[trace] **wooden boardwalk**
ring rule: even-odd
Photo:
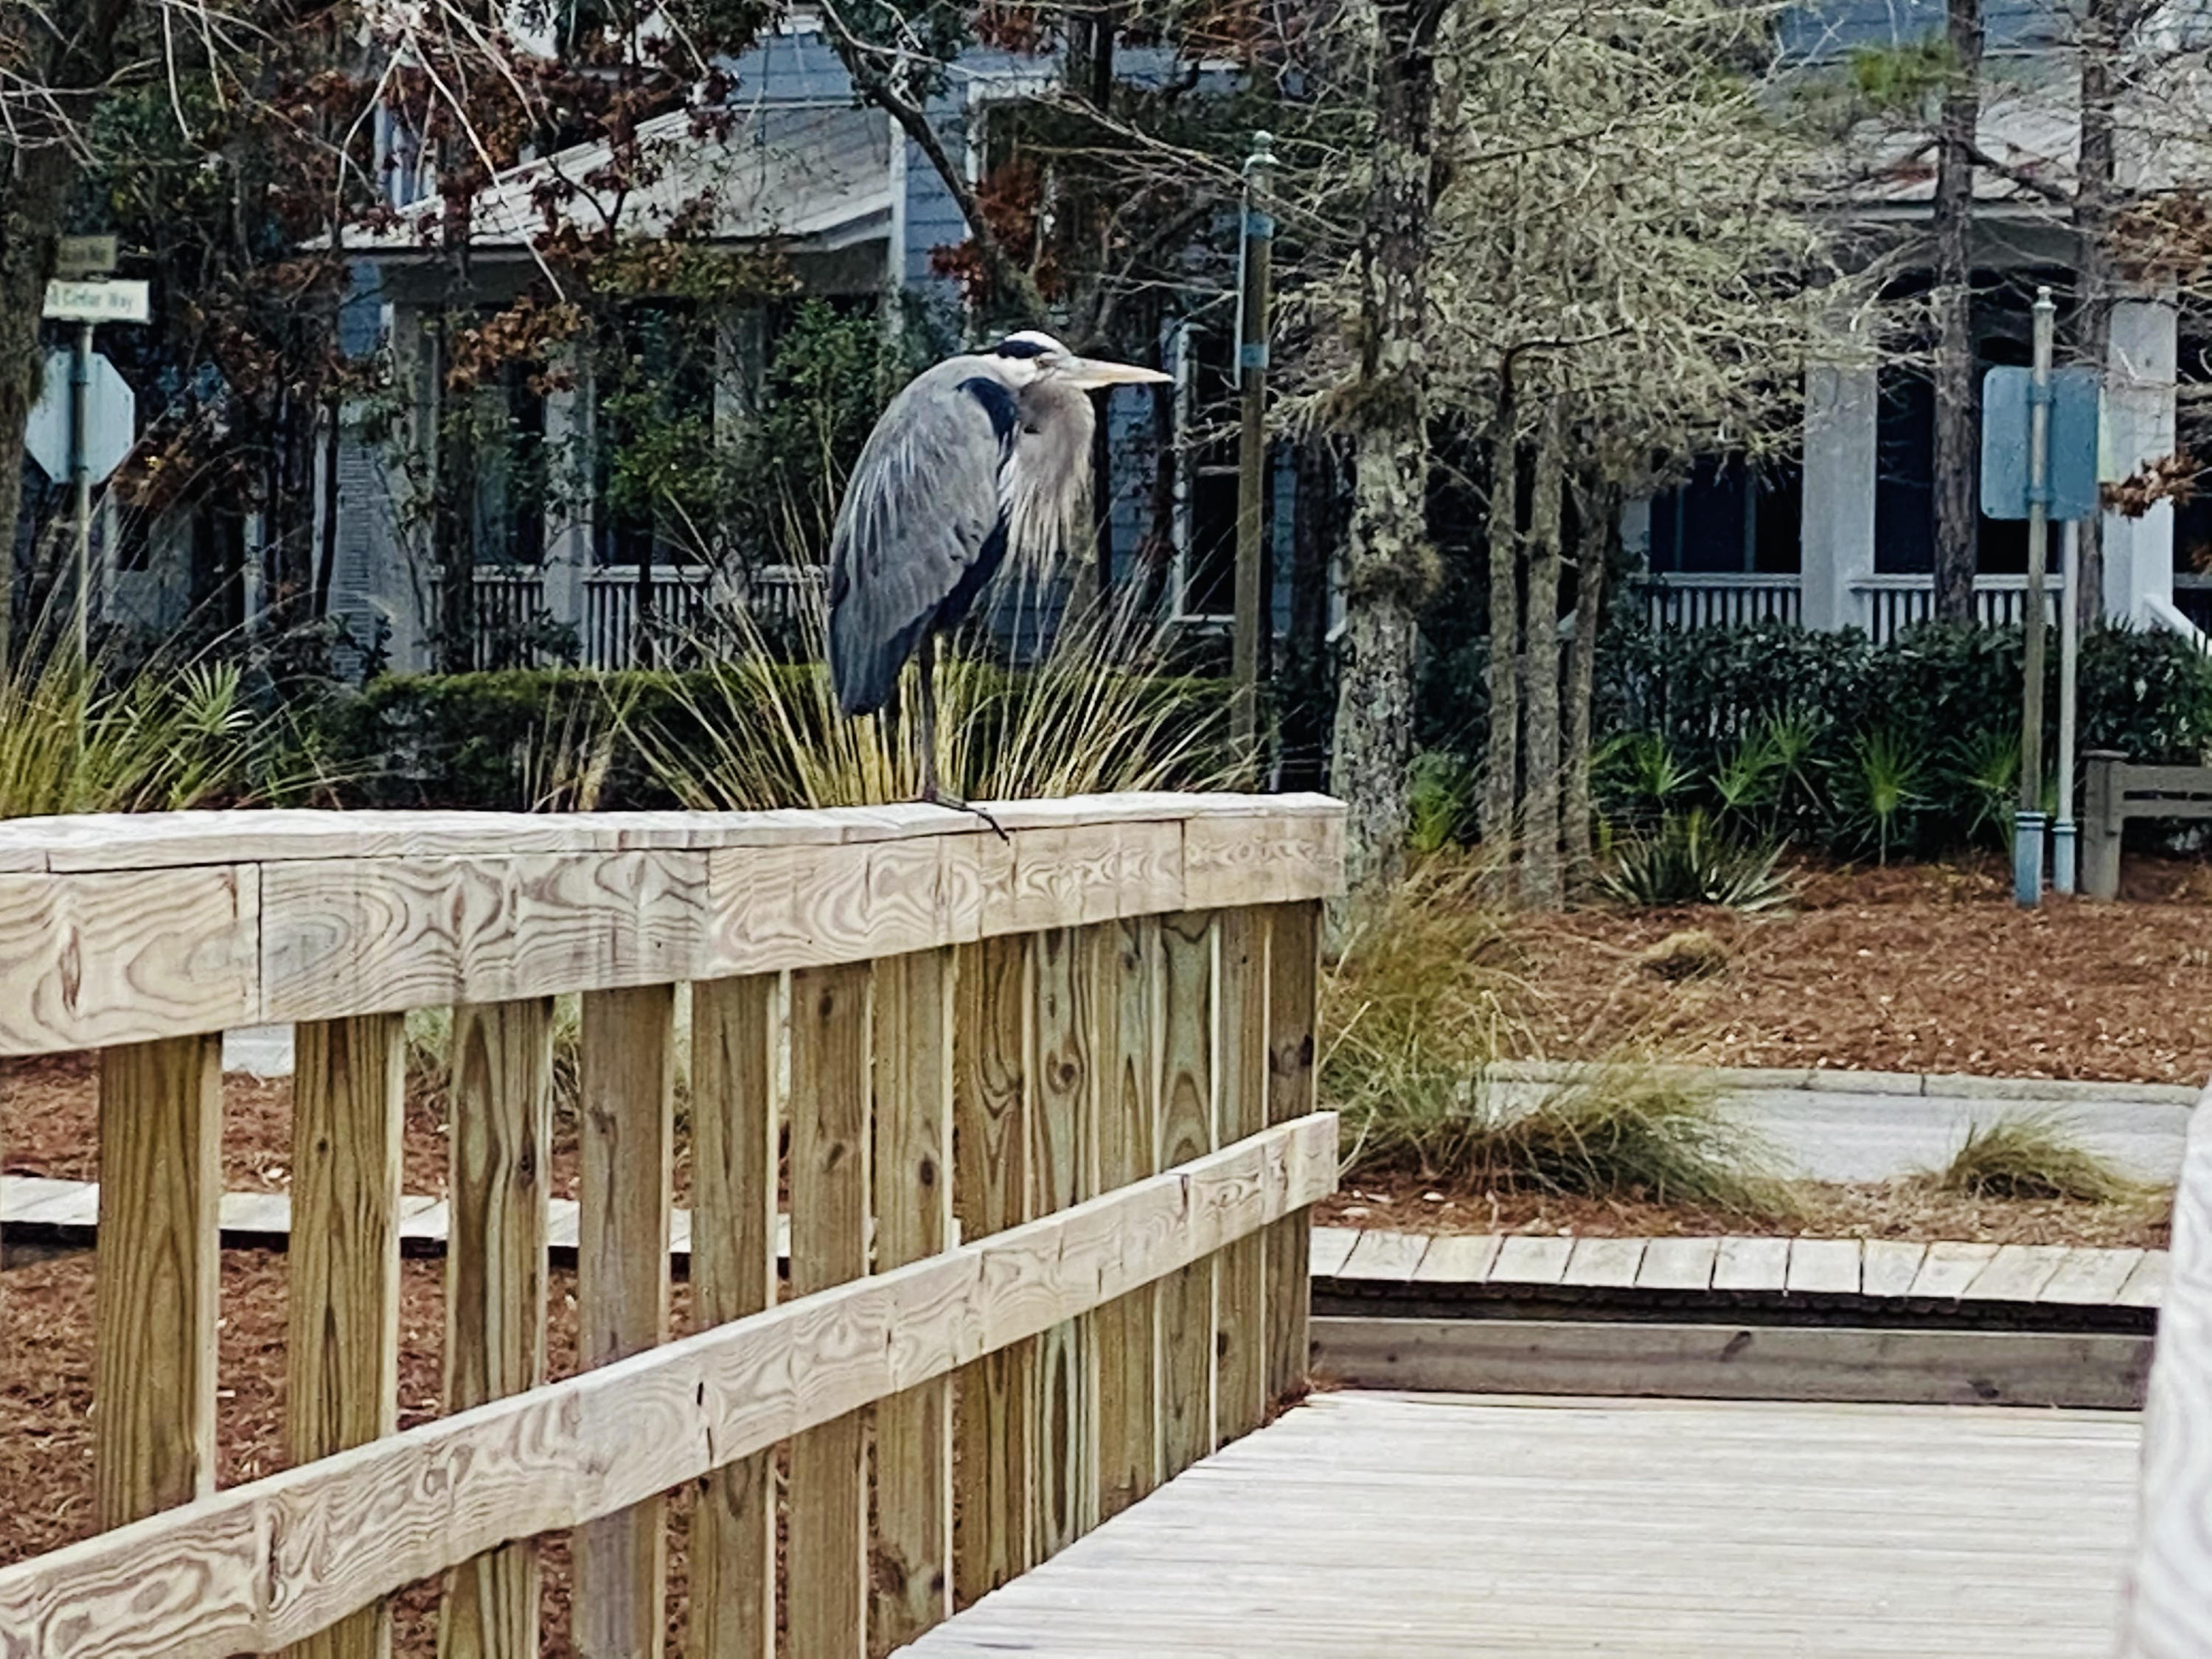
[[[1996,1653],[2012,1659],[2101,1659],[2112,1650],[2136,1495],[2138,1420],[2131,1415],[1951,1408],[1510,1400],[1467,1395],[1327,1395],[1222,1452],[904,1650],[920,1659],[995,1659],[1012,1652],[1085,1659],[1478,1659],[1480,1656],[1620,1655],[1654,1659],[1934,1659]]]

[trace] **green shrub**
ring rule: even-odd
[[[1765,910],[1789,902],[1790,886],[1777,872],[1779,848],[1740,844],[1717,827],[1702,807],[1666,815],[1654,831],[1628,838],[1598,878],[1604,891],[1626,903],[1657,908],[1692,905],[1719,905],[1747,911]]]

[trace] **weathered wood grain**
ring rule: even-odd
[[[1186,819],[1183,830],[1183,902],[1192,909],[1240,907],[1338,896],[1342,884],[1343,828],[1341,818],[1292,817],[1258,811],[1246,817],[1223,812]]]
[[[0,1056],[58,1052],[179,1036],[252,1023],[259,1017],[255,953],[258,873],[249,867],[62,876],[0,874]]]
[[[1558,1285],[1571,1256],[1574,1241],[1566,1237],[1515,1235],[1505,1237],[1490,1273],[1490,1282],[1548,1285]],[[1362,1249],[1369,1235],[1362,1234]],[[1354,1249],[1355,1261],[1360,1251]]]
[[[2035,1302],[2046,1284],[2056,1275],[2069,1253],[2065,1247],[2009,1245],[2001,1247],[1996,1255],[1966,1290],[1965,1299],[2028,1303]]]
[[[2043,1285],[2038,1299],[2045,1303],[2093,1305],[2114,1302],[2144,1254],[2135,1249],[2096,1249],[2082,1247],[2069,1249],[2057,1273]]]
[[[1157,1173],[1159,1066],[1154,1000],[1160,942],[1157,920],[1139,917],[1099,928],[1093,937],[1098,954],[1095,985],[1101,1091],[1098,1127],[1099,1191],[1109,1192]],[[1158,1482],[1160,1454],[1156,1290],[1148,1285],[1100,1309],[1092,1320],[1099,1358],[1099,1480],[1101,1516],[1109,1518],[1152,1491]]]
[[[1357,1246],[1359,1235],[1358,1228],[1329,1226],[1313,1228],[1309,1264],[1310,1282],[1312,1279],[1329,1279],[1337,1276]]]
[[[672,986],[589,991],[581,1002],[579,1133],[581,1156],[577,1291],[580,1366],[603,1365],[667,1340],[669,1333],[669,1247],[674,1143],[675,1006]],[[580,1659],[659,1659],[665,1643],[665,1528],[663,1502],[655,1498],[578,1528],[574,1537],[573,1638]]]
[[[1587,1237],[1576,1239],[1559,1280],[1561,1285],[1590,1287],[1626,1287],[1634,1285],[1642,1261],[1645,1242],[1642,1239]]]
[[[1890,1240],[1868,1240],[1864,1245],[1862,1264],[1862,1294],[1869,1297],[1902,1297],[1909,1294],[1925,1255],[1924,1243]]]
[[[453,1008],[451,1044],[451,1242],[447,1261],[445,1393],[447,1413],[457,1413],[538,1387],[546,1377],[547,1172],[551,1152],[552,1004],[550,998],[489,1005],[461,1004]],[[441,1612],[440,1659],[530,1659],[538,1650],[539,1572],[537,1548],[526,1528],[501,1536],[520,1538],[451,1566]]]
[[[876,1267],[882,1272],[933,1255],[951,1244],[953,953],[938,949],[889,958],[874,966],[872,1042]],[[939,1378],[880,1401],[874,1408],[878,1510],[871,1578],[868,1644],[871,1656],[880,1656],[908,1643],[950,1614],[951,1603],[952,1468],[951,1385]]]
[[[1326,1195],[1335,1186],[1337,1120],[1316,1114],[1086,1204],[896,1270],[721,1326],[515,1398],[501,1400],[0,1571],[0,1655],[55,1652],[53,1632],[67,1631],[69,1659],[209,1659],[274,1650],[324,1626],[368,1601],[509,1540],[568,1527],[617,1510],[1121,1297]]]
[[[1861,1242],[1855,1239],[1797,1238],[1791,1241],[1785,1286],[1789,1294],[1858,1295],[1861,1283]]]
[[[1720,1243],[1717,1237],[1688,1238],[1656,1238],[1649,1241],[1635,1283],[1639,1289],[1702,1291],[1709,1289]]]
[[[1305,900],[1274,906],[1268,910],[1267,1121],[1271,1124],[1287,1121],[1312,1111],[1316,1101],[1316,998],[1319,978],[1319,903]],[[1267,1243],[1267,1390],[1270,1400],[1279,1401],[1303,1389],[1309,1366],[1311,1217],[1289,1217],[1270,1234]]]
[[[2212,1115],[2201,1102],[2191,1120],[2176,1195],[2170,1253],[2164,1260],[2165,1290],[2145,1410],[2139,1510],[2135,1556],[2127,1583],[2121,1659],[2193,1659],[2212,1650]]]
[[[1035,936],[1033,945],[1035,1078],[1031,1117],[1034,1211],[1042,1215],[1090,1199],[1097,1191],[1098,1046],[1094,933],[1089,929],[1055,928]],[[1038,1343],[1034,1535],[1040,1560],[1055,1553],[1096,1525],[1099,1515],[1097,1355],[1088,1317],[1053,1328]],[[1116,826],[1103,827],[1110,839]]]
[[[99,1100],[100,1224],[95,1265],[96,1333],[94,1376],[94,1514],[98,1527],[113,1528],[206,1495],[214,1484],[221,1105],[220,1037],[214,1035],[109,1048],[100,1054]]]
[[[1160,1166],[1166,1170],[1205,1154],[1218,1146],[1214,1033],[1216,942],[1211,912],[1181,912],[1163,919],[1158,970],[1163,1066],[1159,1115]],[[1213,1450],[1218,1443],[1215,1413],[1216,1262],[1206,1260],[1182,1271],[1160,1291],[1162,1476],[1169,1480]]]
[[[289,1224],[296,1224],[289,1250],[284,1449],[295,1466],[343,1451],[392,1432],[396,1426],[398,1346],[399,1210],[405,1060],[404,1017],[389,1014],[301,1026],[295,1035]],[[390,1649],[389,1611],[380,1601],[296,1646],[293,1659],[380,1659]]]
[[[1455,1286],[1479,1285],[1486,1281],[1504,1241],[1498,1235],[1470,1235],[1463,1236],[1438,1236],[1430,1243],[1413,1275],[1412,1282]]]
[[[793,1297],[801,1297],[860,1279],[868,1272],[870,1127],[870,969],[859,965],[795,971],[790,981],[791,1199],[791,1280]],[[863,1659],[869,1579],[865,1421],[856,1411],[799,1434],[792,1441],[788,1480],[787,1641],[792,1659]]]
[[[1398,1284],[1407,1283],[1415,1276],[1431,1246],[1431,1236],[1370,1228],[1361,1231],[1357,1243],[1334,1276],[1342,1279]],[[1559,1253],[1562,1269],[1571,1241],[1561,1239]]]
[[[1915,1297],[1954,1299],[1960,1296],[1997,1253],[1995,1244],[1947,1242],[1930,1244],[1909,1293]]]
[[[982,1238],[1026,1220],[1030,1214],[1032,1087],[1030,940],[1012,935],[962,948],[957,954],[954,1052],[955,1206],[963,1241]],[[957,1379],[956,1400],[958,1526],[955,1559],[956,1598],[965,1605],[1034,1565],[1035,1345],[1022,1344],[990,1355]]]
[[[1712,1290],[1754,1293],[1781,1292],[1786,1286],[1790,1241],[1785,1238],[1755,1237],[1726,1237],[1720,1241],[1711,1282]]]
[[[1250,907],[1221,912],[1217,919],[1216,1053],[1218,1058],[1217,1136],[1223,1145],[1258,1132],[1267,1122],[1269,931],[1266,910]],[[1257,1237],[1240,1242],[1224,1252],[1217,1265],[1217,1437],[1223,1442],[1251,1431],[1264,1422],[1269,1401],[1269,1323],[1267,1241]]]
[[[777,975],[697,982],[692,987],[690,1087],[694,1193],[690,1279],[694,1327],[709,1329],[766,1310],[776,1297],[779,1139],[782,1114],[776,1096],[780,1011]],[[687,1550],[691,1592],[686,1646],[689,1659],[775,1659],[775,1504],[770,1451],[762,1449],[713,1470],[701,1481]]]

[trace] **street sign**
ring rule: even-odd
[[[108,276],[115,270],[118,258],[118,238],[112,234],[60,237],[58,240],[56,276],[65,278],[81,278]]]
[[[2065,368],[2051,370],[2046,475],[2049,492],[2048,517],[2055,522],[2090,518],[2099,511],[2099,375],[2091,368]],[[1987,371],[1984,383],[1982,420],[1981,512],[1994,520],[2024,520],[2029,516],[2028,494],[2031,369],[1999,366]]]
[[[46,319],[91,322],[147,323],[150,317],[149,284],[144,280],[57,280],[47,284],[42,313]]]
[[[86,447],[90,481],[104,481],[130,453],[136,441],[135,397],[128,384],[105,356],[95,353],[90,357],[86,416]],[[25,432],[26,449],[50,478],[64,483],[69,479],[71,351],[57,350],[47,354],[43,393],[31,413]]]

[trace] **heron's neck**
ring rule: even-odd
[[[1006,519],[1009,556],[1017,561],[1050,563],[1069,549],[1080,534],[1090,491],[1095,418],[1090,398],[1080,391],[1048,380],[1027,387],[1018,400],[1019,421],[1013,453],[1001,477],[1001,499]]]

